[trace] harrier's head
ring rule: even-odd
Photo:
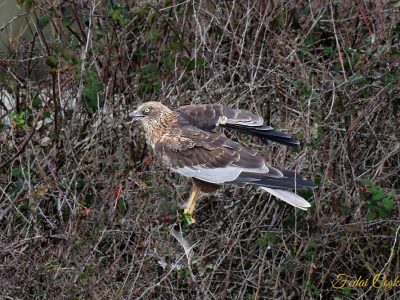
[[[145,133],[147,141],[153,148],[154,146],[155,142],[161,137],[168,128],[177,122],[176,116],[173,111],[159,102],[146,102],[138,107],[137,109],[129,114],[133,121],[139,121],[143,126]]]
[[[133,120],[134,121],[142,121],[157,120],[161,118],[165,114],[167,114],[172,111],[170,109],[159,102],[157,102],[151,101],[153,102],[148,102],[144,103],[138,107],[135,111],[131,112],[129,115]]]

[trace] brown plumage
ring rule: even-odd
[[[290,146],[299,146],[298,142],[286,134],[275,130],[271,127],[264,125],[261,117],[246,111],[228,108],[218,104],[183,106],[174,111],[158,102],[146,102],[130,115],[134,120],[140,120],[145,130],[147,142],[168,168],[185,176],[193,178],[194,184],[194,189],[188,205],[188,214],[193,212],[195,202],[200,190],[206,192],[213,191],[223,184],[238,185],[253,185],[258,186],[279,198],[296,207],[303,209],[309,208],[310,204],[290,190],[315,187],[313,183],[294,172],[278,169],[266,164],[264,158],[255,150],[246,147],[228,138],[221,133],[211,132],[218,126],[259,137],[265,144],[273,141]]]

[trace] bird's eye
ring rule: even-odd
[[[150,113],[150,108],[145,108],[143,111],[144,114],[146,115]]]

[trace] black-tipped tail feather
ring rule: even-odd
[[[284,177],[272,177],[265,174],[259,173],[244,172],[234,181],[231,183],[236,184],[253,185],[258,187],[293,206],[306,211],[311,205],[305,199],[293,192],[294,191],[307,188],[315,188],[316,186],[312,181],[294,172],[285,170],[281,171]]]
[[[239,177],[232,183],[239,184],[248,184],[262,187],[278,189],[289,190],[297,190],[309,188],[315,188],[316,186],[313,182],[298,174],[294,172],[285,170],[281,171],[284,177],[270,177],[265,175],[267,174],[245,172],[241,173]]]

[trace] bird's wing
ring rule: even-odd
[[[176,111],[179,115],[187,121],[190,125],[195,126],[203,130],[210,131],[217,127],[217,126],[235,130],[245,134],[247,134],[259,137],[264,143],[268,144],[272,141],[274,141],[285,145],[294,147],[299,146],[299,142],[292,138],[286,133],[275,130],[271,127],[263,124],[263,118],[248,111],[225,107],[219,104],[205,104],[203,105],[188,105],[179,107]]]
[[[189,120],[192,125],[207,131],[211,131],[217,126],[225,125],[224,123],[228,124],[245,126],[248,127],[254,127],[263,126],[263,122],[263,118],[257,115],[247,111],[225,107],[219,104],[205,104],[201,105],[188,105],[179,107],[176,111]],[[264,126],[270,129],[273,127]]]
[[[155,145],[155,150],[161,157],[166,164],[173,170],[187,177],[193,177],[207,182],[220,184],[233,181],[238,178],[241,173],[245,171],[260,173],[272,174],[278,171],[273,168],[269,169],[265,164],[263,158],[255,151],[250,150],[220,134],[206,132],[190,126],[186,126],[182,128],[175,128],[170,134],[164,134],[160,140]]]
[[[308,181],[302,179],[297,181],[296,176],[286,176],[287,171],[281,171],[266,164],[263,158],[255,151],[249,149],[225,137],[224,135],[207,132],[188,126],[184,126],[179,128],[175,128],[172,132],[165,134],[155,145],[155,151],[171,169],[182,175],[195,178],[206,182],[220,184],[246,184],[255,185],[263,188],[276,190],[281,192],[271,193],[283,200],[297,207],[304,209],[308,207],[302,201],[296,201],[297,197],[301,198],[288,190],[305,187],[307,186]]]

